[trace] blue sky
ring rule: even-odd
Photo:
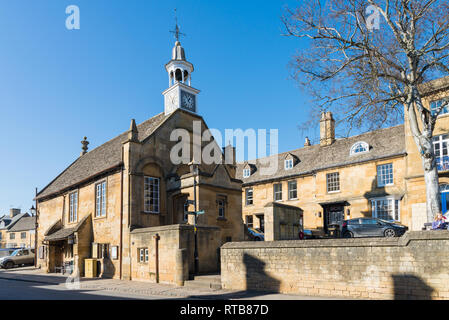
[[[305,140],[297,126],[308,116],[309,99],[289,77],[288,63],[301,44],[298,40],[282,36],[283,31],[280,19],[284,5],[296,3],[288,0],[253,1],[221,1],[79,0],[14,0],[0,0],[0,148],[1,152],[0,215],[15,206],[25,211],[31,207],[35,187],[42,188],[79,156],[82,137],[87,136],[92,149],[128,129],[132,117],[139,123],[164,110],[161,92],[167,88],[168,78],[163,65],[169,61],[174,41],[173,35],[168,32],[174,28],[173,8],[177,8],[181,31],[188,35],[182,41],[188,60],[194,64],[196,70],[192,75],[192,86],[202,90],[198,101],[201,114],[211,128],[217,128],[223,132],[227,128],[279,128],[279,152],[300,148]],[[81,15],[81,29],[70,31],[65,28],[66,7],[73,4],[79,6]],[[315,138],[319,131],[315,127],[309,135]]]

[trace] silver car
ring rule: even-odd
[[[34,264],[35,253],[34,249],[17,249],[9,256],[5,256],[7,257],[0,258],[0,267],[3,268],[8,269],[12,268],[16,266],[25,265],[30,265]]]

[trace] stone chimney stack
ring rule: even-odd
[[[304,147],[306,147],[311,146],[311,142],[309,138],[307,136],[305,139]]]
[[[21,209],[19,209],[11,208],[10,211],[10,218],[13,218],[21,213]]]
[[[227,146],[223,148],[224,158],[224,162],[225,164],[236,165],[236,148],[234,147],[230,144],[227,145]]]
[[[335,140],[335,121],[333,118],[332,113],[328,111],[329,112],[322,112],[320,122],[320,145],[323,146],[327,146],[332,144]]]
[[[88,151],[88,147],[89,143],[87,140],[87,136],[86,138],[85,136],[83,141],[81,141],[82,147],[82,151],[80,155],[81,156],[85,155]]]

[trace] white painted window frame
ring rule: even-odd
[[[381,201],[391,201],[392,209],[392,217],[393,217],[395,221],[401,221],[401,206],[400,199],[399,197],[391,196],[388,196],[384,197],[380,197],[372,198],[370,199],[372,216],[374,218],[384,219],[378,217],[378,202]],[[397,211],[397,220],[396,217],[396,209]]]
[[[291,170],[293,168],[294,162],[293,164],[293,159],[286,159],[284,162],[284,169],[287,170]]]
[[[394,185],[394,167],[393,163],[384,163],[386,164],[377,165],[376,169],[377,175],[377,183],[378,187],[390,186]],[[386,175],[383,171],[382,173],[382,168],[387,167],[387,166],[391,166],[391,181],[393,182],[386,183],[384,178]]]

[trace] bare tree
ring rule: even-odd
[[[429,223],[442,207],[439,196],[438,173],[432,141],[433,133],[438,116],[449,101],[444,100],[437,110],[430,111],[423,106],[422,97],[422,86],[426,81],[449,74],[448,62],[449,52],[449,1],[423,0],[385,0],[381,1],[369,0],[302,0],[296,9],[287,8],[282,19],[285,26],[287,35],[306,39],[303,43],[304,47],[295,57],[293,63],[295,76],[301,85],[311,90],[318,102],[313,111],[316,115],[323,110],[333,110],[341,120],[347,123],[349,128],[372,129],[380,127],[386,124],[397,123],[402,117],[405,110],[410,124],[410,130],[421,156],[426,186],[427,204],[427,218]]]

